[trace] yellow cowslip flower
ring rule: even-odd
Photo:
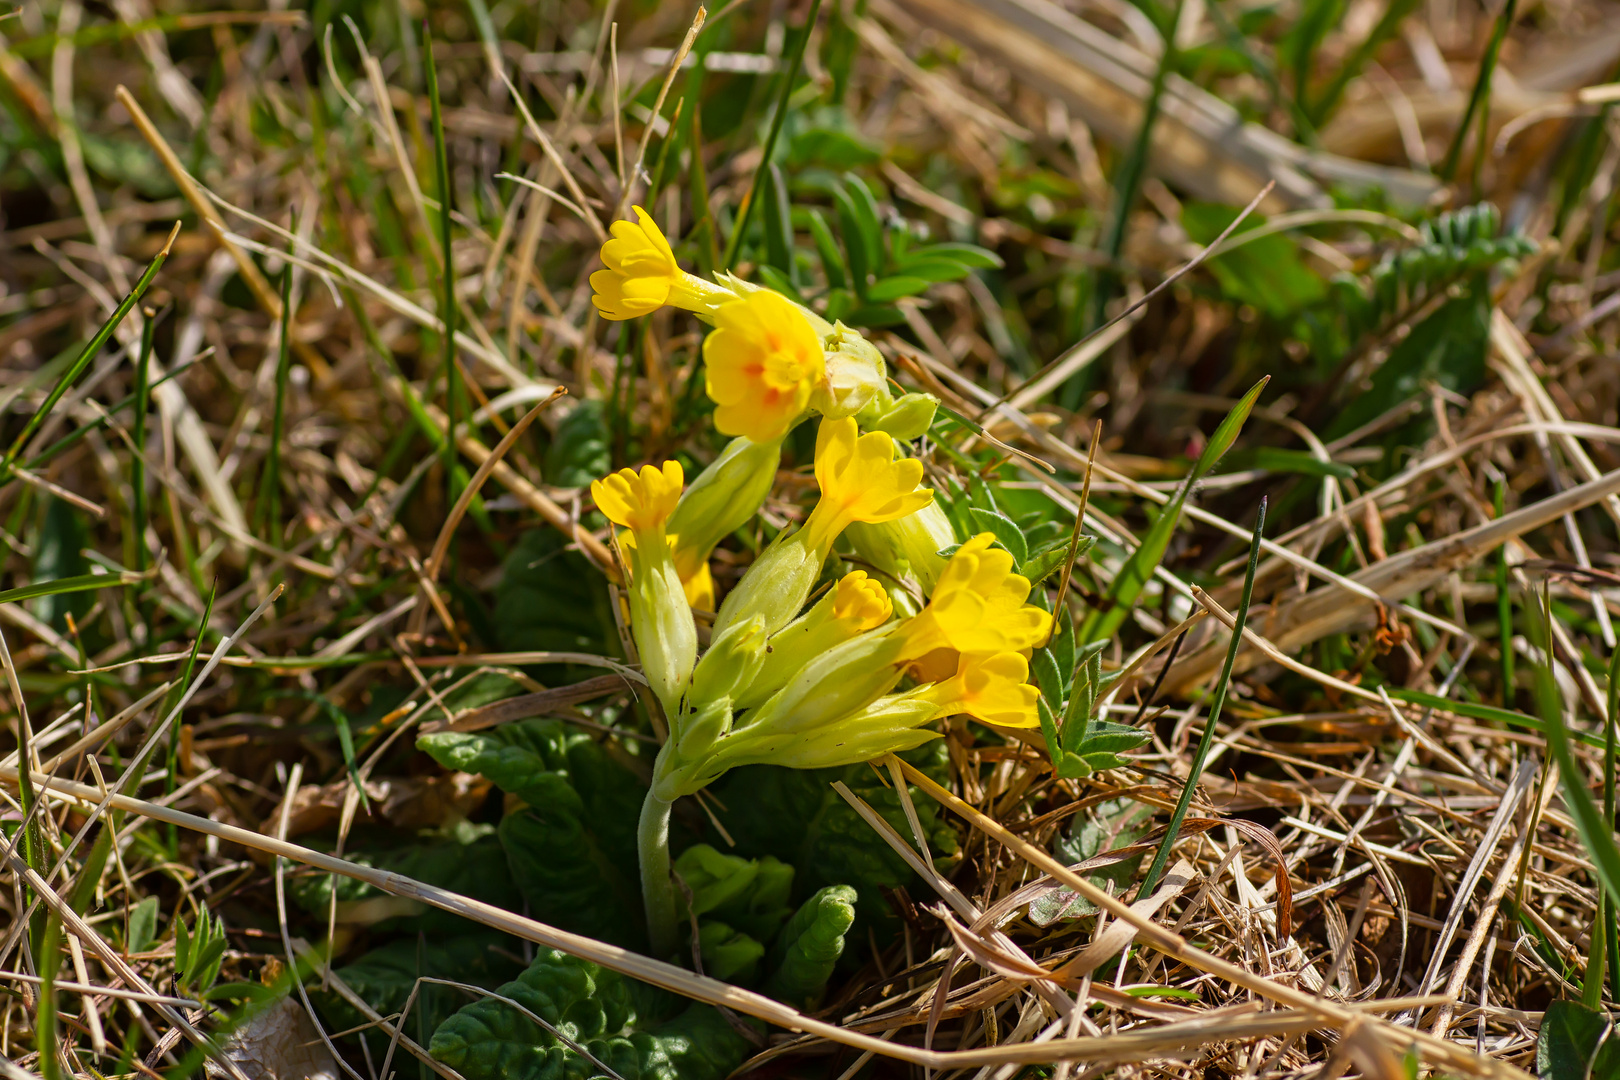
[[[693,563],[687,562],[688,569],[683,569],[682,550],[677,546],[675,553],[675,565],[681,580],[683,591],[690,605],[694,610],[711,613],[716,609],[716,587],[711,570],[706,558]]]
[[[853,418],[822,421],[816,446],[815,472],[822,496],[801,529],[778,537],[758,559],[722,605],[714,627],[716,634],[735,622],[762,614],[772,634],[786,626],[799,613],[840,533],[853,522],[883,522],[912,513],[932,500],[932,490],[917,487],[922,477],[922,464],[914,459],[895,460],[895,445],[890,436],[882,433],[859,435]]]
[[[995,537],[987,532],[975,536],[959,548],[941,573],[928,606],[919,615],[902,623],[900,632],[907,638],[906,658],[916,660],[942,647],[965,653],[1019,652],[1042,643],[1049,632],[1051,615],[1026,603],[1032,585],[1027,578],[1012,572],[1014,559],[1007,551],[991,547]]]
[[[855,419],[823,420],[818,435],[815,456],[815,475],[822,495],[803,528],[812,547],[830,550],[832,543],[849,525],[858,522],[872,524],[896,520],[916,512],[932,502],[932,489],[918,488],[924,472],[920,461],[910,458],[895,459],[895,443],[889,435],[878,431],[859,436]]]
[[[601,480],[592,481],[591,492],[598,508],[611,521],[639,535],[662,529],[676,510],[684,484],[684,470],[678,461],[668,460],[660,467],[644,464],[639,474],[630,468],[623,469]]]
[[[631,570],[627,591],[632,632],[647,680],[668,715],[675,715],[696,661],[697,635],[691,609],[673,559],[665,527],[679,501],[685,474],[677,461],[666,461],[661,468],[646,464],[639,472],[626,468],[590,485],[597,507],[611,521],[629,530],[619,538]]]
[[[805,613],[769,638],[770,650],[758,674],[744,692],[737,696],[737,707],[743,708],[761,704],[785,686],[815,659],[841,644],[888,622],[892,612],[892,605],[882,585],[862,571],[852,571]]]
[[[825,379],[825,360],[822,344],[803,312],[788,300],[769,290],[761,290],[724,302],[714,314],[715,329],[704,341],[706,392],[717,405],[713,422],[724,435],[745,436],[758,444],[781,440],[807,409],[813,390]]]
[[[1031,728],[1040,726],[1037,708],[1039,690],[1028,682],[1028,661],[1016,651],[984,654],[966,653],[960,656],[956,674],[921,691],[918,696],[937,705],[941,715],[965,713],[985,722],[1006,727]]]
[[[645,315],[667,304],[689,310],[708,313],[733,294],[680,269],[667,239],[649,214],[641,206],[635,206],[636,221],[620,220],[610,226],[612,238],[602,245],[601,258],[605,268],[590,275],[594,304],[605,319],[620,321]]]

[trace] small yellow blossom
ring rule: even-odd
[[[715,330],[707,336],[703,347],[707,393],[716,402],[715,426],[723,433],[766,443],[781,439],[805,411],[812,393],[825,376],[824,350],[812,326],[797,307],[773,291],[761,290],[723,304],[714,314]]]
[[[1032,585],[1027,578],[1012,572],[1014,559],[1008,551],[991,547],[995,537],[983,532],[961,545],[941,574],[928,606],[918,616],[903,623],[907,658],[916,659],[944,646],[965,653],[1017,652],[1041,644],[1049,632],[1051,615],[1026,603]]]
[[[639,473],[629,468],[622,469],[602,480],[593,481],[591,486],[592,496],[598,508],[609,520],[638,534],[648,534],[656,530],[661,533],[665,524],[676,509],[684,483],[684,473],[679,461],[667,460],[661,468],[645,464]]]
[[[923,472],[922,463],[909,457],[896,460],[894,439],[881,431],[860,435],[854,418],[821,421],[815,455],[815,475],[822,494],[804,527],[810,546],[825,551],[845,528],[856,522],[872,524],[891,521],[911,514],[932,502],[933,490],[919,487]]]
[[[1028,662],[1017,652],[986,653],[967,653],[961,655],[955,675],[926,689],[919,695],[939,706],[942,715],[966,713],[984,722],[1006,727],[1033,728],[1039,726],[1037,706],[1040,691],[1028,682]]]

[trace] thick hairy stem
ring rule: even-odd
[[[651,955],[660,959],[669,957],[677,948],[677,917],[669,848],[669,828],[672,804],[659,798],[649,789],[643,804],[638,824],[638,847],[641,879]]]

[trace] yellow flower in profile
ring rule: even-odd
[[[1028,662],[1017,652],[962,654],[955,675],[920,692],[919,696],[938,705],[942,715],[965,713],[985,722],[1006,727],[1034,728],[1039,726],[1037,706],[1040,691],[1028,682]]]
[[[638,473],[628,467],[590,484],[592,495],[599,510],[612,522],[630,530],[640,538],[657,530],[661,538],[664,525],[676,509],[684,483],[684,470],[678,461],[668,460],[660,468],[645,464]]]
[[[783,297],[765,289],[722,304],[714,314],[715,329],[704,342],[706,392],[717,405],[714,420],[717,429],[726,435],[743,436],[762,444],[781,439],[805,411],[813,391],[825,376],[825,360],[821,342],[803,312]]]
[[[636,221],[618,220],[610,228],[612,238],[603,244],[600,254],[605,268],[590,275],[593,303],[606,320],[621,321],[646,315],[667,304],[692,311],[709,312],[734,294],[729,290],[718,287],[680,269],[669,242],[651,216],[641,206],[635,206]]]
[[[932,501],[933,490],[919,487],[923,472],[922,462],[908,457],[896,460],[894,439],[881,431],[859,435],[854,418],[821,421],[815,453],[815,475],[822,494],[804,527],[807,543],[820,550],[829,550],[834,539],[853,522],[872,524],[891,521],[916,512]]]
[[[928,607],[902,626],[907,639],[906,656],[915,660],[943,647],[966,653],[1018,652],[1038,645],[1047,638],[1052,616],[1026,603],[1032,585],[1027,578],[1012,572],[1014,560],[1010,553],[990,546],[995,540],[991,533],[980,533],[961,546],[940,575]]]
[[[638,205],[634,210],[638,221],[619,220],[609,228],[613,238],[604,243],[600,253],[605,269],[592,273],[593,302],[607,320],[626,320],[650,313],[667,303],[670,292],[683,274],[664,235],[648,213]]]

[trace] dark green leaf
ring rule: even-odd
[[[877,162],[881,159],[880,151],[849,132],[819,127],[803,131],[794,136],[787,151],[786,162],[793,166],[817,165],[836,170],[844,170]]]
[[[500,987],[498,993],[519,1003],[626,1080],[723,1080],[751,1052],[751,1046],[716,1010],[637,983],[591,963],[554,950],[542,950],[519,978]],[[469,1080],[585,1080],[602,1075],[602,1069],[517,1010],[492,997],[465,1006],[435,1030],[429,1051]]]
[[[1149,822],[1140,805],[1129,799],[1116,799],[1104,802],[1076,816],[1068,834],[1055,839],[1052,853],[1060,862],[1073,866],[1102,854],[1106,847],[1115,848],[1129,846],[1147,832]],[[1097,908],[1088,901],[1067,889],[1054,889],[1029,904],[1029,918],[1036,926],[1045,927],[1061,919],[1072,919],[1096,913]],[[1086,875],[1088,881],[1116,896],[1120,895],[1134,877],[1140,858],[1125,860]]]
[[[1321,478],[1331,476],[1341,479],[1354,479],[1356,470],[1350,466],[1330,461],[1322,461],[1309,451],[1271,447],[1257,447],[1234,453],[1226,462],[1228,472],[1234,472],[1249,469],[1256,469],[1274,473],[1293,473]]]
[[[955,242],[946,242],[911,249],[904,257],[896,259],[896,269],[901,272],[914,273],[908,267],[911,262],[938,259],[944,259],[973,268],[1001,268],[1004,264],[1002,259],[992,251],[969,243]]]
[[[954,259],[942,257],[925,257],[919,258],[909,255],[904,258],[894,260],[893,267],[895,272],[907,278],[915,278],[930,282],[946,282],[960,280],[972,273],[972,267]]]
[[[577,551],[566,550],[567,542],[556,529],[544,527],[525,531],[504,562],[502,585],[496,591],[494,614],[502,648],[511,651],[551,650],[588,652],[611,656],[619,655],[618,639],[603,578]],[[549,685],[567,684],[601,672],[549,667],[538,676]]]
[[[411,935],[374,948],[356,960],[335,969],[338,976],[381,1015],[397,1015],[408,1002],[413,984],[421,977],[444,978],[492,989],[517,976],[523,965],[515,954],[519,945],[507,936],[463,923],[464,933]],[[423,1031],[432,1032],[466,1001],[463,992],[425,984],[419,989],[416,1007],[403,1026],[414,1039],[418,1034],[418,1017]],[[335,1029],[348,1029],[366,1023],[366,1017],[335,993],[320,993],[315,999]],[[372,1035],[372,1053],[386,1052],[387,1037]]]
[[[558,424],[546,453],[544,471],[546,481],[556,487],[583,487],[607,475],[612,469],[610,444],[611,440],[605,413],[605,403],[598,399],[586,399],[579,402]]]
[[[786,182],[779,167],[771,162],[766,168],[761,195],[763,201],[761,211],[765,235],[766,264],[780,271],[796,289],[797,283],[796,265],[793,256],[794,232]]]
[[[143,900],[130,910],[126,946],[126,951],[130,953],[139,953],[147,951],[156,939],[156,931],[159,908],[158,897],[152,896]]]
[[[1325,297],[1326,285],[1300,258],[1295,240],[1278,232],[1245,243],[1204,263],[1220,284],[1224,294],[1235,303],[1250,305],[1275,318],[1283,318]],[[1239,215],[1238,208],[1200,203],[1186,203],[1182,216],[1183,226],[1194,243],[1205,245],[1213,242]],[[1240,226],[1233,239],[1266,223],[1263,215],[1251,214]]]
[[[417,744],[446,768],[479,773],[529,805],[504,817],[498,831],[515,881],[536,918],[571,931],[637,948],[644,936],[635,832],[645,788],[637,777],[589,737],[553,720],[528,720],[476,734],[440,733],[423,736]]]
[[[723,981],[751,985],[757,976],[759,963],[765,953],[765,946],[753,937],[718,920],[704,920],[699,925],[700,952],[703,962],[704,974]]]
[[[1548,1004],[1537,1038],[1536,1067],[1540,1080],[1594,1080],[1620,1075],[1620,1041],[1610,1029],[1609,1020],[1604,1014],[1571,1000],[1559,1000]]]

